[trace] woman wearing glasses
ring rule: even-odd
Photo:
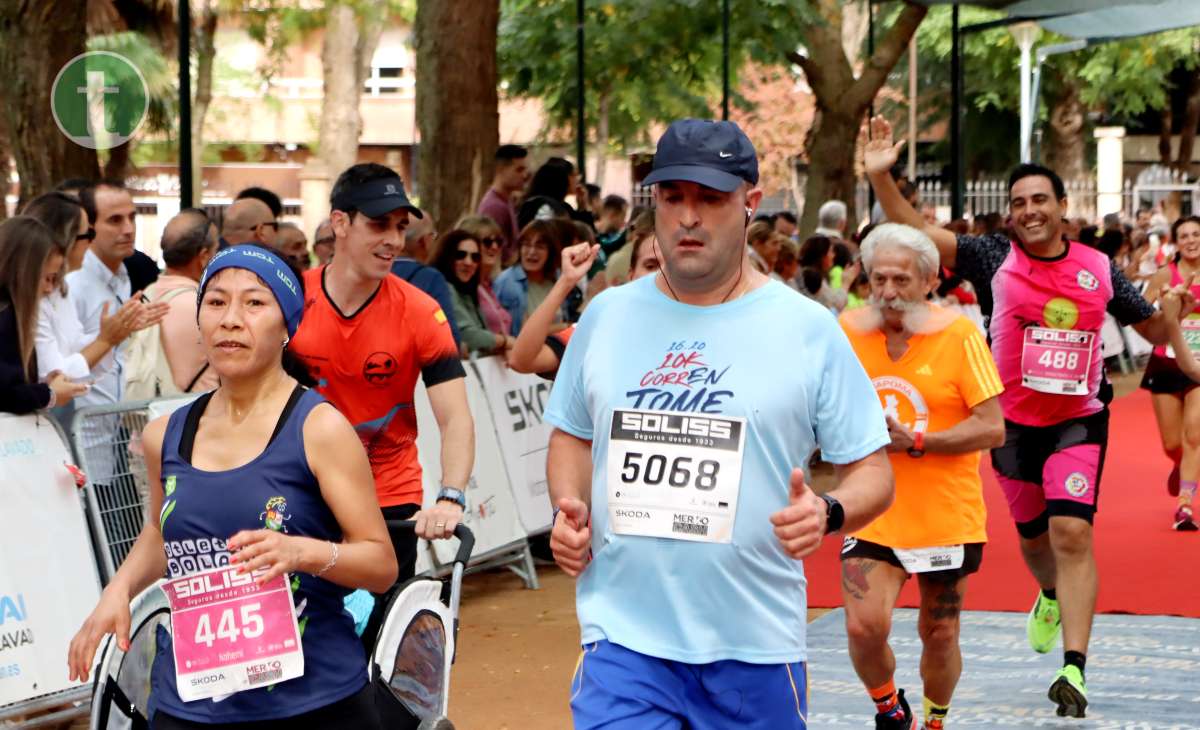
[[[502,270],[503,262],[502,257],[505,240],[497,222],[485,215],[472,215],[461,218],[455,227],[466,231],[479,242],[481,258],[480,279],[478,292],[479,308],[487,326],[493,333],[508,334],[512,327],[512,317],[501,304],[493,287],[493,283]]]
[[[65,261],[65,265],[55,278],[52,291],[40,299],[37,323],[36,346],[39,379],[46,382],[60,375],[72,380],[83,380],[89,377],[91,369],[135,331],[158,323],[167,311],[166,305],[145,305],[136,294],[115,311],[102,313],[99,335],[93,339],[87,337],[78,316],[67,295],[65,274],[79,269],[95,233],[79,200],[68,193],[50,192],[32,199],[21,212],[39,221],[50,230],[57,249]]]
[[[514,338],[505,334],[492,332],[487,326],[480,309],[479,294],[482,256],[478,239],[464,229],[454,229],[441,238],[433,263],[451,285],[455,321],[458,325],[463,345],[471,352],[489,354],[503,352],[511,346]]]

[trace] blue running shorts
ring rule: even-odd
[[[733,660],[719,661],[707,664],[690,664],[643,655],[606,640],[584,645],[572,682],[571,706],[576,730],[725,730],[734,727],[745,730],[806,730],[807,684],[805,664],[752,664]]]

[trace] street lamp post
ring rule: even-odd
[[[1017,42],[1021,52],[1020,67],[1020,158],[1023,163],[1031,162],[1031,142],[1033,106],[1032,89],[1032,48],[1041,32],[1039,26],[1032,22],[1023,22],[1008,28]]]
[[[190,43],[191,21],[189,0],[178,0],[178,30],[179,102],[179,163],[180,209],[193,207],[193,174],[190,83]]]
[[[586,152],[585,101],[584,81],[585,75],[584,62],[584,6],[585,0],[576,0],[576,25],[577,97],[577,169],[581,180],[586,180],[585,158]]]

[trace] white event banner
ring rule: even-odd
[[[475,425],[475,451],[474,468],[466,491],[467,503],[464,524],[472,530],[475,538],[474,556],[482,556],[494,550],[522,541],[525,535],[504,466],[505,462],[489,416],[488,395],[468,365],[468,376],[465,380],[468,401]],[[419,384],[414,399],[418,425],[417,449],[423,477],[425,508],[433,505],[441,485],[441,441],[439,429],[423,384]],[[447,566],[453,559],[457,544],[455,540],[439,540],[432,543],[439,563]],[[433,565],[426,543],[419,544],[416,570],[418,574],[431,570]]]
[[[549,400],[552,382],[531,374],[521,374],[509,369],[500,357],[475,360],[470,364],[486,395],[487,410],[474,409],[477,438],[485,432],[490,423],[498,440],[520,520],[526,534],[531,536],[550,530],[552,518],[546,472],[546,460],[549,442],[553,427],[544,421],[543,414]]]
[[[22,416],[0,415],[0,536],[4,542],[0,554],[0,707],[80,685],[67,676],[67,652],[70,639],[99,600],[100,582],[79,491],[66,465],[73,460],[59,432],[47,416],[34,414]]]

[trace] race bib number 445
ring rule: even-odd
[[[612,417],[607,464],[607,497],[609,522],[614,532],[625,535],[635,535],[728,544],[732,538],[740,485],[746,424],[744,418],[637,410],[615,410]]]
[[[304,675],[304,660],[290,586],[286,576],[280,576],[259,587],[255,581],[256,574],[238,574],[238,566],[232,565],[201,572],[167,582],[163,585],[171,610],[171,624],[178,693],[184,701],[204,699],[273,684]]]

